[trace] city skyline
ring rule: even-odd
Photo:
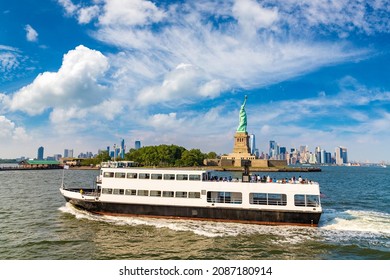
[[[360,1],[356,0],[328,1],[291,0],[189,1],[52,0],[22,1],[2,1],[0,5],[0,158],[35,157],[39,146],[45,146],[45,154],[56,154],[66,148],[87,151],[102,149],[102,143],[116,143],[125,138],[130,144],[139,139],[144,145],[175,144],[189,149],[196,148],[221,154],[231,152],[238,113],[243,97],[247,95],[248,133],[256,135],[256,147],[267,147],[270,138],[288,147],[298,147],[303,144],[312,147],[348,147],[349,161],[370,162],[390,161],[390,88],[388,76],[390,69],[390,1]]]
[[[291,147],[287,148],[279,145],[276,141],[272,140],[269,141],[268,153],[267,154],[266,149],[259,151],[256,144],[256,138],[254,134],[250,134],[249,143],[250,153],[258,158],[264,159],[287,160],[287,164],[334,164],[341,165],[351,163],[348,159],[347,152],[347,148],[339,146],[335,148],[334,153],[333,153],[318,146],[312,152],[307,145],[301,145],[299,148],[295,147]],[[44,159],[55,160],[59,160],[62,158],[93,158],[105,149],[100,149],[94,153],[89,151],[85,152],[80,152],[78,156],[74,155],[74,149],[65,149],[63,154],[44,155],[44,147],[40,146],[37,151],[38,156],[34,159],[42,160]],[[130,151],[130,149],[137,149],[141,148],[141,141],[137,140],[134,142],[134,146],[127,149],[126,150],[125,139],[121,139],[119,148],[115,143],[113,146],[107,146],[105,150],[109,154],[112,159],[120,158],[124,158],[124,154]],[[17,159],[25,159],[30,157],[21,156]],[[220,154],[217,156],[221,156],[224,154]],[[358,163],[353,161],[352,161],[352,163]],[[378,163],[384,163],[383,162],[376,162]]]

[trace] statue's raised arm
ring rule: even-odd
[[[239,125],[237,129],[237,132],[246,132],[247,122],[247,118],[245,108],[247,97],[247,95],[245,95],[245,98],[240,110],[239,115]]]

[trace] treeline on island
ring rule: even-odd
[[[142,166],[176,167],[202,166],[204,159],[213,159],[217,158],[217,154],[214,152],[204,153],[199,149],[194,149],[188,150],[183,147],[175,145],[166,145],[153,146],[146,146],[139,149],[132,149],[127,153],[125,154],[124,158],[117,158],[114,160],[124,160],[137,162]],[[83,160],[82,165],[95,165],[99,164],[103,161],[113,160],[109,156],[107,151],[102,152],[96,157],[92,159],[87,159]]]

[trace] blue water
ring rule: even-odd
[[[292,259],[369,260],[373,259],[390,260],[390,168],[370,167],[322,167],[322,172],[296,173],[269,173],[272,177],[282,178],[300,175],[319,182],[323,193],[322,204],[324,211],[318,228],[283,226],[268,226],[215,222],[173,220],[165,219],[112,217],[95,215],[75,209],[64,201],[59,192],[63,170],[23,171],[0,171],[0,259],[87,259],[159,259],[262,259],[283,260]],[[66,184],[89,187],[99,171],[66,170],[65,175]]]

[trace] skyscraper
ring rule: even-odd
[[[278,146],[276,142],[272,140],[270,140],[269,149],[269,155],[270,159],[276,159],[278,155]]]
[[[121,144],[121,154],[120,154],[122,159],[124,159],[125,155],[125,141],[126,140],[122,139]]]
[[[250,143],[250,153],[251,155],[255,155],[256,147],[255,140],[255,136],[254,134],[250,134],[249,145]]]
[[[136,142],[135,140],[135,149],[137,150],[141,148],[141,141],[137,140]]]
[[[337,165],[340,165],[348,163],[347,148],[339,146],[335,148],[335,160]]]
[[[286,147],[280,147],[279,150],[279,154],[278,159],[281,160],[286,160],[287,151]]]
[[[42,146],[38,148],[37,159],[39,160],[43,160],[44,156],[44,146],[43,148]]]
[[[73,158],[73,149],[64,149],[64,158]]]

